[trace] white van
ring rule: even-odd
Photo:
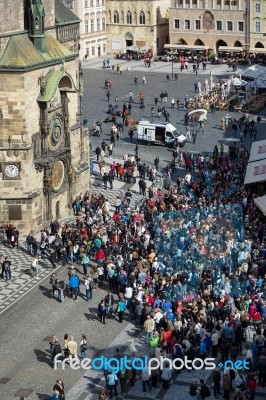
[[[148,121],[140,121],[137,127],[137,138],[138,142],[145,144],[157,144],[169,146],[173,146],[175,140],[179,146],[182,147],[186,144],[186,137],[179,132],[172,124],[168,123],[162,124],[164,123],[152,123]]]

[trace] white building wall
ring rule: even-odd
[[[65,0],[65,4],[79,17],[81,21],[80,26],[80,58],[84,59],[85,55],[87,55],[87,59],[95,58],[101,55],[105,55],[107,51],[106,40],[106,13],[105,0]]]

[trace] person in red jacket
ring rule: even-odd
[[[104,249],[98,249],[95,254],[95,259],[96,259],[98,264],[101,265],[103,262],[105,258],[105,254],[103,250]]]
[[[257,388],[257,383],[254,377],[251,377],[249,380],[249,391],[250,393],[249,400],[254,400],[255,396],[256,386]]]

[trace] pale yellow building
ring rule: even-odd
[[[250,52],[266,54],[266,0],[251,0],[249,4],[250,14],[250,35],[249,33]]]
[[[240,52],[244,49],[248,39],[247,31],[248,25],[247,23],[248,13],[246,13],[246,0],[173,0],[169,13],[169,22],[170,44],[177,44],[180,49],[195,50],[209,50],[210,53],[216,54],[219,52],[232,52],[230,51]]]
[[[107,33],[107,53],[112,54],[122,52],[129,46],[147,47],[152,49],[154,54],[162,52],[165,44],[169,42],[169,30],[168,23],[170,0],[151,0],[147,1],[115,0],[106,0],[106,9],[107,19],[106,23]]]

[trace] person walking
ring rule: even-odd
[[[152,391],[151,381],[151,377],[149,372],[148,367],[144,367],[142,371],[142,382],[143,392],[146,392],[146,386],[148,386],[149,390]]]
[[[109,89],[106,93],[106,95],[108,102],[110,101],[110,97],[111,95]]]
[[[123,298],[121,298],[118,303],[117,307],[117,311],[119,319],[119,323],[122,323],[123,321],[123,317],[125,310],[126,306],[125,302]]]
[[[106,378],[107,386],[109,390],[109,396],[111,400],[113,396],[113,391],[115,396],[117,396],[118,395],[117,390],[117,386],[118,380],[117,376],[112,369],[108,374]]]
[[[77,343],[78,342],[74,341],[74,337],[72,336],[68,342],[67,347],[68,345],[69,355],[70,360],[78,360],[77,351],[78,348]]]
[[[213,372],[213,378],[214,392],[214,396],[217,400],[219,393],[220,395],[220,388],[221,376],[219,367],[216,367],[214,371]]]
[[[64,400],[65,399],[65,395],[64,384],[62,380],[61,379],[57,379],[55,384],[53,388],[54,391],[58,391],[59,393],[59,398],[60,400]]]
[[[5,256],[4,259],[2,267],[2,276],[5,275],[6,282],[7,281],[11,280],[11,262],[8,257],[9,256]]]
[[[74,300],[77,300],[77,295],[79,288],[80,282],[79,278],[76,273],[74,275],[70,277],[69,281],[69,285],[70,291]]]
[[[80,347],[81,357],[83,359],[87,358],[87,354],[86,352],[88,349],[86,335],[84,334],[82,334],[81,337]]]
[[[169,384],[171,379],[171,375],[170,364],[167,362],[165,362],[163,367],[161,375],[161,379],[163,383],[163,389],[167,389],[169,388]]]
[[[84,282],[84,283],[86,294],[87,303],[91,298],[92,300],[93,289],[94,285],[93,282],[93,278],[92,280],[91,276],[86,276]]]
[[[103,298],[99,304],[98,309],[99,316],[102,323],[103,324],[105,324],[106,310],[106,305],[104,300]]]
[[[31,268],[32,274],[32,278],[41,279],[38,276],[38,260],[36,256],[33,256],[31,262]]]
[[[175,101],[174,96],[171,100],[171,109],[174,109],[175,103]]]
[[[146,78],[147,77],[143,76],[142,81],[143,84],[146,84]]]
[[[146,333],[146,343],[150,343],[150,340],[152,336],[152,334],[155,328],[155,324],[153,319],[151,319],[150,315],[147,315],[147,318],[145,322],[144,323],[144,329]]]

